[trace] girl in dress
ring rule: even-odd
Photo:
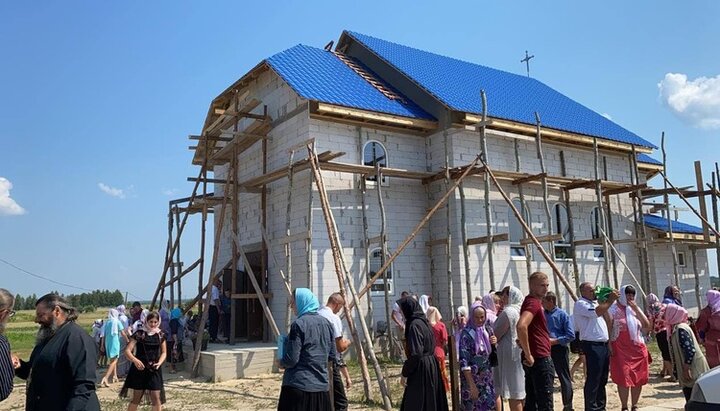
[[[156,312],[151,312],[147,315],[144,325],[134,333],[125,351],[125,355],[132,364],[120,394],[120,398],[126,398],[130,389],[132,390],[132,398],[128,407],[128,411],[136,411],[144,395],[152,405],[152,411],[160,411],[165,401],[165,396],[162,373],[162,365],[165,361],[167,355],[165,337],[160,329],[160,315]]]

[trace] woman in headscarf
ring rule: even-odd
[[[660,377],[670,376],[672,381],[674,381],[669,344],[669,335],[664,318],[664,310],[666,306],[658,297],[653,294],[649,294],[646,298],[647,302],[646,310],[652,311],[652,317],[648,317],[652,324],[652,331],[656,338],[657,345],[660,350],[663,362],[662,368],[660,372]],[[672,297],[672,285],[665,289],[665,294],[670,294]]]
[[[665,304],[674,304],[680,306],[684,305],[682,303],[681,293],[678,287],[674,285],[670,285],[665,288],[662,303]]]
[[[621,404],[623,411],[628,410],[628,398],[631,393],[631,410],[635,411],[644,385],[648,383],[649,373],[648,351],[644,339],[644,334],[650,330],[650,322],[635,302],[636,292],[635,288],[630,285],[621,286],[619,298],[610,310],[611,325],[610,342],[611,349],[610,366],[610,373],[612,380],[617,386]]]
[[[491,344],[496,342],[495,336],[490,336],[485,326],[486,322],[486,311],[481,302],[475,302],[471,307],[468,323],[462,333],[460,344],[461,398],[463,411],[483,411],[496,409],[496,397],[494,388],[493,375],[490,363]]]
[[[436,307],[432,306],[428,308],[427,317],[432,329],[435,341],[434,355],[437,359],[445,389],[446,392],[450,390],[450,385],[445,360],[445,347],[448,342],[448,335],[446,327],[442,321],[442,317],[439,311]]]
[[[452,321],[453,334],[455,338],[455,351],[459,360],[459,343],[462,331],[467,323],[467,316],[468,318],[467,308],[464,306],[460,306],[456,308],[456,312],[455,316]]]
[[[91,330],[91,336],[95,342],[96,354],[98,360],[97,363],[97,367],[104,366],[102,359],[106,357],[104,357],[104,349],[101,349],[103,323],[102,319],[98,319],[94,321]]]
[[[419,298],[419,304],[421,307],[424,314],[426,314],[428,309],[430,306],[430,297],[427,295],[422,294]]]
[[[6,325],[9,320],[15,313],[14,309],[15,297],[7,290],[0,287],[0,402],[6,399],[11,393],[14,387],[13,381],[15,376],[13,361],[10,344],[4,333]]]
[[[502,291],[502,297],[504,308],[495,323],[494,331],[497,341],[498,366],[494,371],[494,387],[498,396],[509,400],[509,411],[521,411],[526,394],[525,389],[524,372],[521,361],[522,350],[517,343],[517,326],[520,316],[520,311],[523,300],[523,296],[520,290],[513,286],[507,286]]]
[[[144,396],[147,402],[152,403],[152,411],[160,411],[166,401],[162,371],[162,365],[167,357],[166,345],[164,341],[165,337],[160,328],[160,315],[156,312],[147,313],[143,326],[134,333],[125,351],[125,355],[132,363],[128,375],[120,392],[120,398],[127,398],[129,390],[132,390],[132,397],[127,411],[136,411]]]
[[[118,382],[117,367],[120,351],[120,338],[127,338],[123,332],[123,324],[118,320],[119,314],[116,309],[109,309],[108,317],[103,328],[103,339],[106,356],[110,362],[107,370],[101,381],[101,385],[105,387],[109,386],[108,378],[112,376],[111,382]]]
[[[137,331],[141,329],[142,329],[145,324],[147,316],[150,312],[148,309],[143,309],[140,315],[140,319],[132,324],[130,332],[131,336],[133,334]]]
[[[405,332],[405,343],[406,359],[402,368],[402,376],[405,383],[405,389],[400,409],[410,411],[418,410],[433,411],[448,411],[448,406],[446,394],[437,360],[435,359],[434,352],[435,345],[433,332],[420,304],[414,299],[409,296],[396,301],[402,310],[406,323]]]
[[[688,317],[687,311],[681,306],[673,304],[669,304],[665,307],[664,314],[664,318],[670,333],[670,343],[671,355],[674,371],[676,374],[686,400],[689,400],[692,389],[696,379],[703,373],[709,369],[706,359],[695,337],[694,333],[687,323]]]
[[[720,364],[720,292],[715,290],[709,290],[706,295],[708,303],[707,306],[700,311],[696,326],[701,338],[704,342],[708,365],[711,369]]]
[[[182,321],[183,316],[182,311],[178,306],[170,312],[170,326],[171,334],[168,338],[169,343],[167,348],[170,359],[170,373],[172,374],[176,373],[176,364],[184,361],[183,344],[184,331]]]
[[[126,307],[122,304],[116,307],[116,309],[118,312],[118,320],[122,323],[123,327],[123,333],[125,338],[120,338],[120,353],[124,352],[126,347],[129,340],[129,320],[126,314]],[[120,355],[118,360],[117,369],[116,373],[118,377],[123,378],[127,375],[128,371],[129,371],[130,363],[124,355]]]
[[[486,319],[487,323],[492,327],[494,327],[495,322],[497,318],[498,305],[496,301],[496,296],[494,292],[490,292],[482,298],[482,305],[485,309],[487,314]]]
[[[312,410],[324,411],[332,408],[329,391],[328,362],[335,360],[335,347],[334,334],[331,323],[318,314],[319,302],[315,295],[307,288],[296,288],[293,293],[294,297],[291,301],[291,306],[296,315],[296,319],[291,325],[289,334],[283,343],[282,357],[278,362],[278,367],[285,368],[278,406],[278,411],[299,410],[297,411]]]

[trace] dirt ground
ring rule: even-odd
[[[281,374],[272,374],[251,378],[227,381],[213,384],[200,379],[191,380],[185,372],[172,375],[165,373],[167,400],[164,409],[170,411],[192,411],[249,410],[268,411],[276,409],[281,382]],[[681,410],[684,402],[679,386],[666,379],[662,381],[656,377],[652,377],[650,383],[644,389],[639,405],[641,410]],[[126,410],[128,401],[117,397],[123,383],[117,383],[108,388],[98,388],[97,392],[101,401],[103,410],[112,411]],[[354,384],[349,392],[350,410],[378,410],[382,408],[376,404],[366,404],[362,402],[362,383],[358,368],[352,367],[351,372]],[[20,410],[24,409],[25,386],[21,381],[17,381],[15,388],[9,399],[0,403],[0,410]],[[398,408],[402,393],[399,378],[400,367],[396,365],[385,366],[385,371],[390,383],[394,405]],[[607,387],[608,401],[608,410],[620,410],[615,384],[609,383]],[[581,373],[576,374],[574,407],[577,411],[583,409]],[[559,385],[556,381],[555,409],[563,409],[559,391]],[[657,374],[658,364],[651,364],[651,372],[653,376]],[[376,384],[374,390],[375,399],[379,398]],[[139,409],[151,409],[148,405]]]

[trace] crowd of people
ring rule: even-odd
[[[9,342],[4,334],[5,325],[14,314],[14,297],[9,291],[0,288],[0,401],[6,399],[13,389],[13,379],[17,377],[27,381],[26,402],[25,409],[32,411],[75,410],[101,410],[96,389],[118,382],[119,378],[125,378],[120,393],[121,398],[130,397],[128,410],[136,410],[144,399],[154,410],[160,410],[165,402],[162,366],[169,359],[171,373],[175,371],[174,363],[182,361],[182,344],[186,322],[179,308],[170,310],[166,301],[159,312],[143,310],[139,302],[134,303],[128,317],[124,304],[109,310],[107,319],[94,321],[91,334],[77,324],[77,311],[61,296],[53,293],[44,295],[36,302],[35,321],[39,326],[35,345],[28,360],[21,359],[12,353]],[[108,366],[101,380],[97,385],[97,369],[102,366]],[[166,326],[161,325],[165,317]]]
[[[405,350],[401,382],[404,387],[401,410],[447,410],[451,376],[447,366],[448,344],[454,339],[462,410],[553,410],[553,384],[556,375],[561,385],[562,410],[573,410],[573,370],[582,362],[585,374],[583,392],[585,410],[606,410],[606,388],[609,378],[616,385],[622,410],[636,410],[649,376],[650,354],[645,343],[654,338],[662,354],[661,376],[677,381],[687,400],[696,379],[707,370],[720,364],[720,291],[708,290],[706,305],[692,324],[676,286],[668,286],[661,299],[652,294],[646,296],[645,310],[636,303],[637,291],[632,285],[602,291],[588,282],[579,285],[580,299],[574,304],[572,316],[558,307],[557,295],[548,291],[548,275],[538,271],[528,278],[528,295],[512,284],[477,298],[468,307],[458,307],[448,330],[441,314],[428,295],[415,296],[404,291],[394,305],[392,317]],[[183,361],[182,343],[194,324],[177,308],[171,309],[166,301],[159,312],[145,310],[135,302],[127,314],[124,305],[109,310],[107,319],[94,321],[91,334],[76,324],[77,312],[58,294],[47,294],[36,301],[37,342],[27,362],[14,355],[3,330],[14,313],[14,296],[0,287],[0,401],[8,397],[13,388],[13,377],[27,380],[26,410],[101,409],[96,393],[96,369],[106,361],[107,369],[98,386],[107,386],[125,378],[119,396],[129,399],[128,410],[136,410],[143,400],[159,411],[165,402],[162,365],[167,362],[172,373],[176,363]],[[347,410],[346,390],[353,385],[342,355],[349,347],[338,312],[346,305],[342,293],[333,293],[323,307],[309,288],[295,288],[291,305],[296,317],[279,348],[277,364],[284,372],[277,410]],[[213,294],[218,322],[209,324],[215,340],[223,305],[219,290]],[[581,356],[571,370],[570,350]]]

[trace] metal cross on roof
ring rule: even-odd
[[[525,53],[525,58],[521,60],[521,63],[524,62],[526,63],[527,75],[529,78],[530,76],[530,72],[529,65],[530,59],[534,58],[535,56],[533,55],[529,55],[527,49]]]

